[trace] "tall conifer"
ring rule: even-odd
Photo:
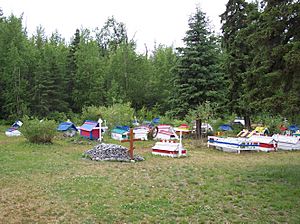
[[[220,72],[219,47],[216,38],[210,30],[209,24],[204,13],[198,8],[196,8],[196,13],[191,16],[188,22],[189,29],[187,30],[186,35],[183,40],[186,46],[178,49],[179,53],[179,60],[177,65],[174,70],[176,75],[174,78],[175,83],[173,97],[172,102],[173,100],[174,112],[179,116],[184,117],[189,110],[207,101],[218,102],[221,100],[223,91],[221,87],[222,75]]]

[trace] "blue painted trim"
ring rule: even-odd
[[[249,144],[241,143],[243,144],[233,143],[218,141],[210,139],[209,142],[212,143],[218,143],[227,145],[231,145],[240,147],[244,147],[257,146],[258,148],[259,144]]]

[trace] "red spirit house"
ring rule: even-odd
[[[80,135],[84,137],[89,139],[93,139],[97,140],[97,139],[101,138],[101,128],[99,124],[99,122],[94,121],[86,120],[83,125],[79,128],[80,132]]]

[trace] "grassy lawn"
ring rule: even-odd
[[[23,137],[7,138],[4,134],[5,127],[1,126],[0,138],[0,223],[300,223],[300,152],[252,153],[230,154],[211,149],[194,147],[192,143],[186,144],[189,154],[187,158],[175,159],[151,155],[150,149],[154,142],[137,142],[135,152],[143,156],[147,161],[136,163],[96,162],[82,159],[82,153],[94,146],[87,144],[75,144],[65,140],[57,140],[51,145],[36,145],[28,143]]]

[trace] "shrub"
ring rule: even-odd
[[[285,119],[283,117],[279,116],[272,116],[268,114],[261,114],[261,115],[256,117],[254,120],[254,121],[259,123],[265,126],[269,129],[269,131],[271,134],[276,133],[280,133],[280,131],[279,126],[283,124]]]
[[[158,117],[159,117],[158,113],[155,112],[151,110],[149,110],[145,107],[142,107],[141,109],[137,111],[136,116],[137,114],[137,119],[141,122],[145,121],[143,120],[151,121],[153,118]]]
[[[21,128],[21,132],[28,141],[32,143],[51,143],[53,139],[57,133],[56,128],[57,124],[52,120],[45,120],[41,121],[36,118],[30,119],[27,117],[22,118],[23,124]]]
[[[47,118],[50,120],[54,120],[58,122],[63,122],[67,120],[67,116],[64,112],[60,112],[54,111],[56,112],[52,112],[48,114]]]
[[[132,123],[134,115],[134,109],[132,108],[130,103],[118,103],[120,104],[115,104],[111,106],[106,108],[102,108],[101,115],[102,113],[102,119],[107,121],[107,124],[109,128],[110,129],[117,125],[123,125],[132,126]]]
[[[134,116],[134,109],[132,108],[131,107],[130,103],[119,103],[108,107],[101,107],[91,106],[83,108],[82,119],[85,120],[92,120],[96,121],[100,118],[107,121],[107,125],[110,129],[117,125],[126,125],[131,126],[132,121]]]
[[[169,124],[175,127],[177,127],[181,125],[182,124],[186,124],[190,125],[190,123],[189,122],[185,120],[181,120],[172,118],[171,117],[166,115],[167,116],[161,116],[160,119],[160,123],[163,124]],[[191,127],[192,129],[192,126]]]
[[[82,110],[82,122],[86,121],[84,120],[89,120],[98,121],[99,118],[102,118],[102,113],[104,109],[105,111],[105,107],[87,106],[89,107],[84,107]]]

